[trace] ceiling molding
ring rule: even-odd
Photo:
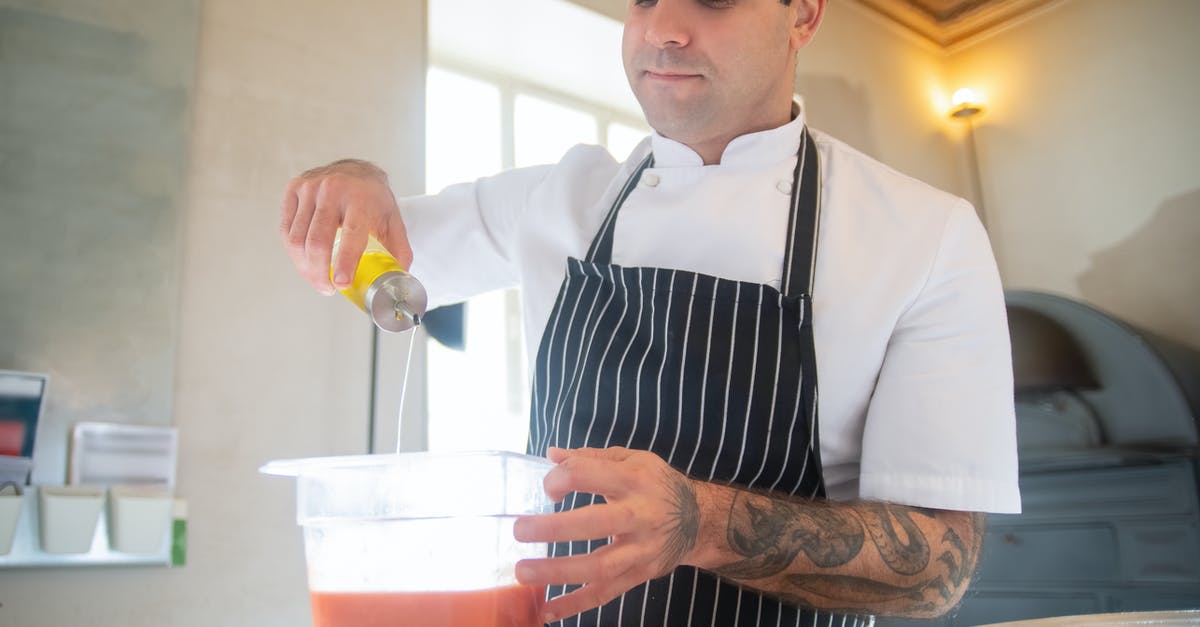
[[[624,0],[569,0],[569,1],[611,18],[619,22],[624,22],[626,8]]]
[[[955,47],[967,41],[992,33],[1057,0],[857,0],[857,2],[939,46],[945,49]]]

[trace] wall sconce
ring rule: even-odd
[[[952,99],[952,109],[950,113],[951,118],[965,121],[967,126],[968,156],[972,181],[976,198],[976,208],[980,219],[985,229],[989,228],[984,203],[984,197],[972,118],[984,111],[979,97],[971,88],[961,88],[954,92]]]
[[[952,104],[953,108],[950,115],[955,118],[962,118],[967,120],[983,111],[980,99],[974,90],[967,88],[961,88],[954,92],[952,99]]]

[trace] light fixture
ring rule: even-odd
[[[956,90],[952,96],[952,109],[950,113],[951,117],[962,120],[967,124],[967,143],[970,172],[976,200],[975,204],[979,218],[985,229],[988,229],[987,215],[984,204],[984,194],[972,118],[983,111],[980,98],[974,90],[965,87]]]
[[[956,118],[969,118],[977,114],[982,112],[983,109],[980,103],[980,99],[974,90],[967,88],[960,88],[952,95],[952,109],[950,115]]]

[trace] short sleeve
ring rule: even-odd
[[[971,207],[961,200],[948,214],[939,248],[922,289],[899,319],[887,347],[864,425],[859,497],[940,509],[1008,513],[1020,512],[1011,354],[1003,292],[987,235]]]
[[[430,307],[461,301],[485,292],[515,286],[519,279],[516,257],[516,232],[531,193],[552,170],[552,165],[511,170],[473,182],[452,185],[436,195],[401,198],[398,203],[414,255],[412,273],[420,279],[429,293]]]

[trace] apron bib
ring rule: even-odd
[[[532,390],[529,453],[544,456],[548,446],[568,448],[621,446],[653,452],[690,477],[726,484],[776,491],[808,498],[824,497],[817,425],[817,389],[812,327],[812,289],[820,199],[819,164],[815,144],[805,128],[795,169],[781,291],[765,285],[724,279],[680,270],[612,265],[611,256],[617,213],[654,158],[649,154],[624,184],[584,259],[571,258],[539,347]],[[734,626],[825,624],[834,616],[787,605],[694,568],[681,566],[666,576],[641,584],[605,605],[557,623],[572,626]],[[551,557],[587,553],[607,543],[604,539],[551,544]],[[556,509],[561,511],[603,502],[599,495],[572,492]],[[569,592],[578,586],[551,586],[550,598]]]

